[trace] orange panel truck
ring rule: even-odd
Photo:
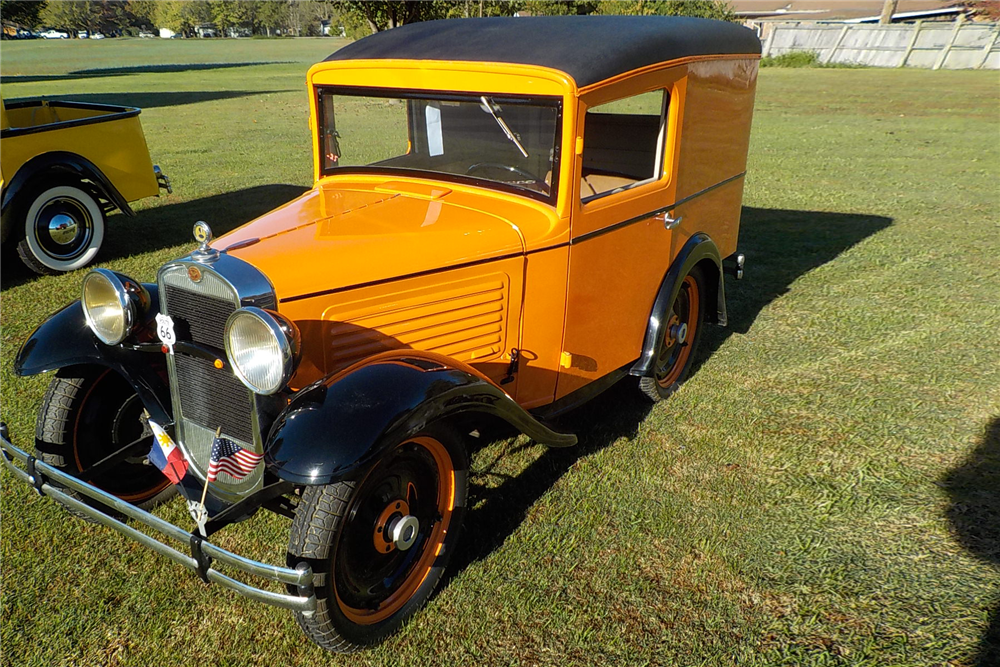
[[[42,405],[34,454],[0,442],[14,473],[79,514],[122,530],[213,582],[294,612],[307,637],[328,650],[349,651],[384,640],[425,602],[454,554],[468,498],[468,436],[484,418],[502,419],[543,446],[573,446],[577,437],[553,427],[551,420],[632,375],[638,400],[665,400],[686,380],[705,326],[726,324],[725,273],[741,274],[738,234],[760,47],[753,32],[734,24],[687,17],[530,17],[453,20],[413,24],[367,37],[340,50],[308,71],[314,186],[302,196],[215,240],[204,222],[194,226],[198,249],[161,267],[153,283],[101,268],[84,277],[81,298],[41,325],[23,345],[15,365],[22,376],[61,368]],[[264,507],[290,518],[287,567],[252,561],[211,543],[212,534]],[[186,528],[167,523],[147,510],[175,489],[184,496],[194,522]],[[125,517],[151,527],[163,540],[132,532]]]

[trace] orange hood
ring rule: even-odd
[[[483,197],[417,183],[400,182],[375,185],[353,184],[335,189],[325,184],[214,241],[212,245],[255,266],[268,277],[276,290],[279,301],[478,261],[523,253],[525,245],[520,231],[510,219],[481,211],[474,204],[481,204]],[[532,207],[525,205],[521,213],[530,214]],[[504,208],[518,210],[523,206]]]

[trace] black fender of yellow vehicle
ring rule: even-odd
[[[265,449],[265,463],[276,476],[294,484],[317,485],[348,478],[376,460],[388,448],[423,430],[429,424],[465,413],[483,413],[501,418],[539,443],[560,447],[576,445],[576,435],[555,432],[524,410],[500,388],[471,367],[442,355],[414,350],[386,352],[356,364],[297,393],[272,427]]]
[[[82,305],[79,300],[72,302],[51,316],[32,333],[19,350],[15,360],[14,371],[20,376],[28,376],[75,366],[92,365],[108,367],[119,373],[132,385],[153,419],[159,423],[172,422],[170,393],[167,377],[165,357],[160,350],[160,344],[154,340],[152,321],[159,309],[157,285],[143,283],[151,298],[145,322],[136,328],[136,333],[117,345],[106,345],[96,338],[86,321]]]
[[[48,177],[61,176],[92,182],[97,189],[97,194],[111,202],[130,218],[136,215],[125,199],[110,181],[93,162],[77,154],[63,151],[54,151],[39,155],[27,161],[18,169],[4,189],[0,210],[6,216],[10,205],[17,197],[36,177],[44,175]]]

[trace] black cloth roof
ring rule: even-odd
[[[377,33],[345,46],[328,57],[327,61],[358,59],[397,59],[494,62],[538,65],[565,72],[581,87],[649,65],[690,56],[722,54],[759,54],[762,46],[753,31],[733,23],[688,17],[644,16],[542,16],[532,17],[452,19],[416,23]]]

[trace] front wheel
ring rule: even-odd
[[[23,225],[22,236],[17,248],[18,254],[26,266],[36,273],[53,274],[82,268],[94,260],[103,242],[105,229],[104,213],[96,198],[89,192],[83,189],[83,184],[75,182],[55,185],[41,185],[31,188],[19,197],[17,218]]]
[[[149,463],[146,456],[152,443],[152,436],[142,418],[144,406],[133,388],[125,378],[113,370],[98,366],[64,371],[52,380],[44,397],[36,425],[36,450],[40,459],[121,499],[144,509],[151,509],[174,495],[176,489],[158,469]],[[148,442],[137,448],[134,454],[92,478],[85,476],[88,468],[128,444],[148,435]],[[80,497],[85,502],[94,505],[96,501]],[[84,514],[73,513],[89,520]]]
[[[305,488],[296,512],[289,540],[289,563],[310,562],[316,575],[317,610],[311,617],[297,612],[297,621],[307,636],[325,650],[347,653],[381,642],[424,604],[439,581],[454,550],[463,516],[467,490],[468,461],[460,440],[448,431],[436,428],[403,440],[388,450],[358,480]]]

